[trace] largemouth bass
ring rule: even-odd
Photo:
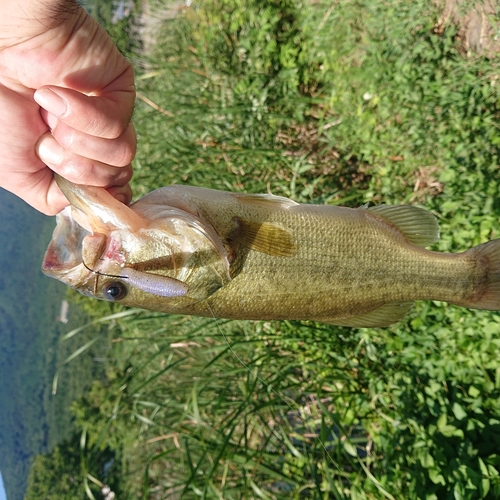
[[[43,262],[43,271],[88,296],[158,311],[194,315],[257,320],[285,319],[308,320],[353,327],[377,327],[389,325],[403,318],[415,300],[439,300],[470,308],[500,310],[500,240],[494,240],[457,254],[438,253],[424,249],[439,238],[437,221],[432,214],[420,208],[408,205],[364,207],[356,209],[331,206],[300,204],[279,196],[232,193],[178,185],[157,189],[128,207],[118,202],[104,189],[79,186],[57,177],[58,183],[71,205],[57,216],[57,225]]]

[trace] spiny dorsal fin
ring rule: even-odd
[[[270,205],[280,205],[281,207],[285,207],[298,205],[298,203],[290,199],[285,197],[268,194],[255,194],[239,193],[235,195],[239,201],[247,203],[254,205],[260,205],[264,207],[268,207]]]
[[[402,232],[409,242],[424,247],[429,246],[439,240],[439,229],[437,221],[434,215],[425,209],[409,205],[381,205],[368,208],[367,210],[374,213],[383,218]]]
[[[400,303],[389,303],[379,307],[367,313],[347,318],[317,318],[316,321],[334,325],[359,328],[380,327],[386,327],[401,320],[407,315],[413,304],[413,302],[402,302]]]
[[[291,233],[275,225],[264,222],[263,223],[244,220],[245,219],[235,218],[237,225],[237,229],[231,233],[230,239],[237,242],[246,247],[259,252],[274,256],[289,257],[295,254],[297,250]]]

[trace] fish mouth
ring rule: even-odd
[[[174,280],[186,284],[194,276],[200,275],[200,285],[189,285],[190,300],[199,300],[214,292],[210,283],[217,289],[230,280],[227,253],[224,246],[210,232],[196,216],[180,208],[163,203],[152,205],[156,210],[149,214],[147,201],[141,212],[141,206],[129,207],[117,201],[104,188],[76,185],[54,174],[57,184],[70,203],[56,218],[57,223],[42,264],[42,271],[47,275],[77,290],[84,295],[110,300],[97,284],[108,278],[128,280],[129,288],[167,298]],[[206,279],[210,280],[209,286],[205,286]],[[150,259],[149,255],[161,257]],[[156,287],[162,285],[162,289],[158,291]]]
[[[42,271],[48,276],[59,280],[73,287],[77,287],[87,280],[89,272],[83,264],[83,252],[85,239],[93,234],[81,226],[72,216],[71,211],[71,207],[67,207],[56,216],[56,226],[50,243],[45,254],[42,265]]]
[[[56,227],[42,263],[42,271],[50,277],[57,279],[70,286],[78,289],[85,294],[90,284],[93,267],[105,249],[110,240],[109,235],[114,229],[126,229],[135,230],[144,224],[144,220],[129,208],[115,199],[103,188],[78,185],[68,181],[54,173],[55,179],[59,187],[71,204],[56,216]]]

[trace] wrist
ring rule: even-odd
[[[83,11],[82,7],[74,0],[0,0],[0,50],[22,42],[56,27],[71,18],[78,18]]]

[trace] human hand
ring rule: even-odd
[[[106,187],[118,200],[128,203],[132,197],[128,183],[132,175],[131,162],[135,153],[136,141],[135,132],[130,122],[135,99],[133,71],[131,65],[120,53],[104,30],[73,0],[1,0],[0,9],[0,186],[16,194],[37,209],[48,215],[56,214],[68,203],[54,181],[53,170],[74,183]]]

